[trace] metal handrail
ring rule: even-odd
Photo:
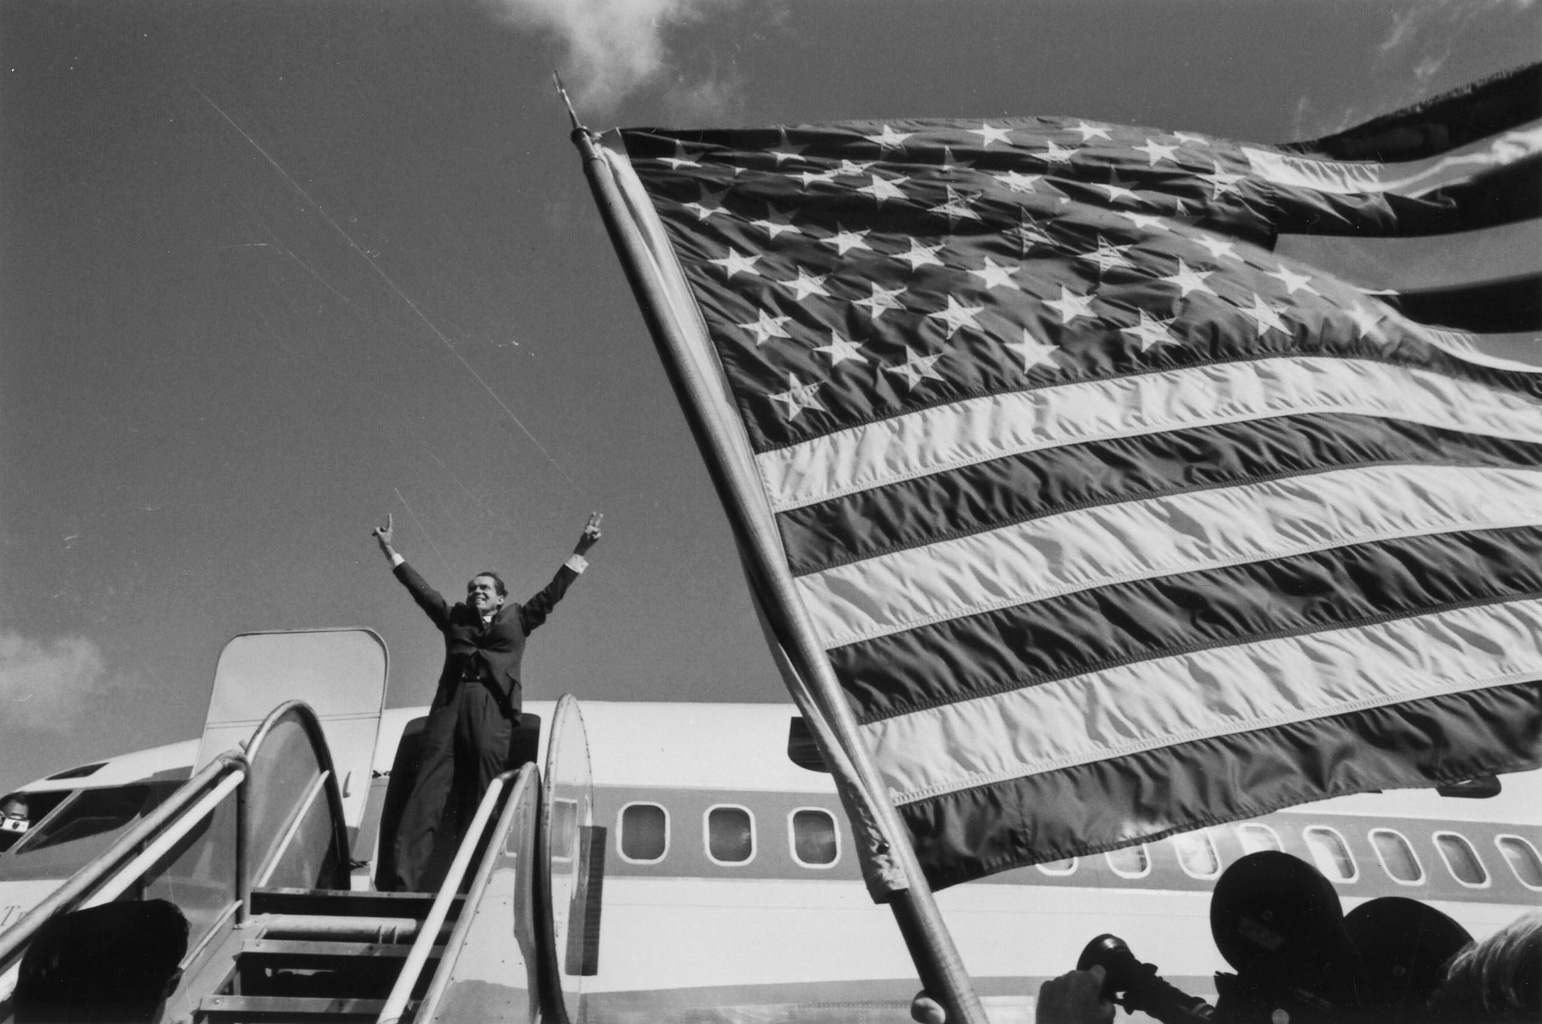
[[[270,712],[241,750],[230,750],[218,755],[159,805],[12,926],[0,933],[0,999],[4,998],[17,960],[43,924],[58,913],[73,910],[89,901],[104,902],[122,894],[235,790],[237,813],[235,865],[239,920],[246,919],[250,893],[249,849],[251,842],[246,804],[251,785],[251,763],[268,735],[287,716],[299,722],[311,743],[320,770],[325,774],[340,876],[346,878],[348,845],[336,775],[316,712],[302,701],[287,701]],[[281,845],[268,860],[283,854]]]
[[[84,866],[13,925],[0,934],[0,969],[8,968],[46,920],[62,910],[71,909],[88,896],[110,875],[132,857],[140,845],[152,840],[167,823],[195,802],[225,776],[233,772],[250,773],[246,757],[239,751],[233,750],[219,755],[115,842],[102,854]]]
[[[411,995],[465,875],[479,838],[485,829],[504,787],[516,773],[510,770],[496,777],[485,792],[438,893],[377,1020],[377,1024],[399,1024]]]
[[[441,956],[440,964],[414,1016],[415,1022],[431,1022],[450,983],[454,968],[471,927],[476,908],[480,903],[520,810],[519,805],[528,788],[540,786],[539,769],[532,761],[519,768],[498,821],[490,835],[486,849],[474,875],[461,914]],[[529,856],[534,851],[521,851],[522,856]]]

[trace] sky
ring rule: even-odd
[[[398,548],[448,595],[484,568],[502,570],[516,600],[537,592],[566,557],[591,509],[606,513],[590,569],[533,639],[525,660],[526,699],[786,700],[755,620],[724,517],[596,213],[548,76],[561,70],[588,126],[718,127],[915,116],[1066,115],[1270,143],[1316,137],[1540,56],[1542,3],[1532,0],[444,0],[63,3],[0,0],[0,790],[90,759],[198,736],[219,651],[230,637],[253,630],[361,626],[378,631],[390,649],[389,707],[428,703],[443,653],[439,636],[389,574],[369,529],[393,514]]]

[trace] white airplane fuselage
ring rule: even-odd
[[[788,729],[796,710],[784,705],[584,702],[581,707],[592,775],[592,808],[585,823],[606,829],[597,954],[579,979],[585,1020],[622,1022],[683,1016],[726,1020],[750,1008],[799,1006],[799,1020],[857,1020],[862,1006],[884,1020],[916,990],[915,971],[889,911],[869,900],[851,839],[830,775],[796,765],[788,754]],[[1209,937],[1209,895],[1223,867],[1264,843],[1314,862],[1334,883],[1346,909],[1379,895],[1409,896],[1432,904],[1481,938],[1542,901],[1542,771],[1504,777],[1500,796],[1464,800],[1421,790],[1337,798],[1151,843],[1137,849],[1014,870],[945,890],[937,898],[965,964],[995,1021],[1032,1020],[1032,996],[1041,981],[1071,968],[1084,943],[1100,933],[1115,932],[1178,987],[1206,995],[1215,971],[1227,969]],[[91,832],[111,819],[70,812],[123,805],[187,777],[196,744],[191,741],[115,757],[20,787],[43,813],[29,838],[0,856],[0,929],[16,919],[128,825]],[[382,716],[374,758],[375,785],[361,818],[354,857],[375,859],[381,808],[402,731],[427,708],[398,708]],[[533,701],[526,709],[550,721],[552,704]]]

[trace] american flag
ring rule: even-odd
[[[1382,163],[1066,117],[966,121],[912,120],[727,131],[623,130],[603,137],[604,149],[688,343],[719,378],[721,407],[704,410],[739,438],[759,507],[775,526],[784,571],[933,886],[1105,849],[1329,795],[1452,780],[1538,765],[1542,746],[1542,372],[1514,358],[1541,324],[1491,343],[1455,318],[1436,326],[1411,319],[1419,297],[1372,293],[1274,250],[1281,234],[1411,235],[1495,228],[1529,214],[1484,186],[1536,171],[1542,136],[1534,121]]]

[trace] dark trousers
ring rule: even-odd
[[[402,813],[394,841],[395,863],[394,891],[432,891],[438,880],[427,877],[436,847],[444,834],[444,816],[454,812],[456,846],[463,837],[490,782],[506,769],[513,722],[492,690],[480,681],[463,681],[457,685],[446,703],[433,706],[422,734],[418,772]]]

